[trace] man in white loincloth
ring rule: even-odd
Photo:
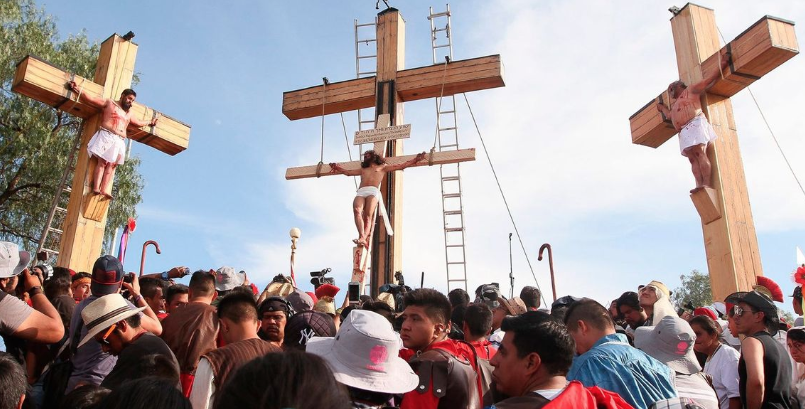
[[[125,141],[129,122],[139,128],[146,125],[152,126],[156,125],[158,118],[145,122],[131,116],[129,111],[136,98],[136,93],[131,89],[126,89],[122,91],[119,102],[104,98],[81,93],[81,88],[72,80],[68,85],[71,90],[77,93],[83,101],[102,110],[102,116],[100,128],[93,136],[89,142],[87,147],[90,157],[95,156],[98,162],[94,172],[93,189],[94,194],[102,194],[111,199],[112,182],[116,166],[124,163],[125,151]]]
[[[721,71],[729,64],[730,54],[728,53],[722,57],[720,68],[701,81],[688,87],[681,81],[675,81],[669,85],[668,90],[673,102],[669,110],[663,103],[657,103],[657,109],[672,121],[674,127],[679,134],[680,150],[682,155],[689,159],[696,182],[696,187],[690,192],[693,193],[705,187],[711,187],[711,165],[706,153],[707,145],[718,137],[702,111],[701,104],[701,97],[708,89],[714,85],[716,80],[721,77]]]
[[[415,164],[425,158],[426,152],[418,153],[415,158],[397,165],[388,165],[383,157],[371,150],[367,150],[364,154],[360,169],[352,170],[345,169],[335,163],[330,163],[330,173],[338,173],[350,176],[361,176],[360,187],[353,202],[354,218],[359,237],[352,241],[360,246],[368,247],[368,241],[372,228],[372,217],[377,207],[383,218],[389,236],[393,234],[379,188],[381,182],[388,172],[402,170]]]

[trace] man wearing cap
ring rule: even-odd
[[[272,352],[282,352],[280,348],[259,338],[257,332],[260,325],[257,307],[253,297],[248,293],[233,292],[221,298],[217,310],[222,336],[227,346],[208,352],[202,356],[197,369],[190,397],[191,402],[194,409],[203,409],[212,408],[217,396],[216,391],[221,389],[231,375],[241,366],[251,360],[265,355]]]
[[[133,301],[126,301],[131,308],[140,307],[146,307],[139,314],[143,329],[158,336],[162,331],[162,327],[154,311],[149,307],[140,293],[139,281],[137,276],[132,274],[133,278],[131,283],[125,283],[123,266],[118,259],[110,255],[105,255],[98,258],[93,266],[90,288],[92,294],[78,304],[75,309],[70,324],[70,342],[73,349],[73,355],[71,359],[74,368],[66,387],[66,394],[79,386],[87,384],[99,385],[114,367],[117,361],[117,357],[103,351],[100,344],[91,340],[78,347],[79,340],[86,338],[88,331],[82,319],[82,310],[102,296],[119,293],[122,287],[129,291]]]
[[[283,347],[287,350],[299,350],[304,351],[307,342],[315,337],[330,337],[335,335],[336,331],[335,324],[333,318],[327,314],[307,309],[301,312],[296,312],[287,322],[284,332]]]
[[[293,313],[292,307],[288,301],[281,297],[277,296],[270,296],[261,303],[258,310],[261,324],[257,335],[262,339],[271,343],[278,347],[282,347],[284,339],[284,333],[286,324],[288,319]]]
[[[167,361],[171,362],[177,373],[179,369],[175,356],[161,338],[141,328],[141,318],[139,314],[149,306],[134,308],[119,294],[115,293],[100,297],[91,302],[82,310],[81,315],[87,334],[78,345],[79,348],[88,342],[92,341],[100,344],[103,351],[117,357],[114,367],[108,375],[102,381],[100,386],[114,390],[123,384],[149,375],[141,365],[142,356],[155,354],[164,356]]]
[[[719,402],[714,390],[707,380],[698,362],[693,350],[696,337],[692,328],[685,320],[676,316],[667,316],[662,318],[656,326],[646,326],[638,328],[635,332],[635,346],[650,356],[667,365],[672,371],[673,382],[678,394],[678,399],[672,400],[684,403],[695,403],[705,409],[719,409]]]
[[[0,290],[0,333],[4,336],[11,336],[30,341],[45,343],[54,343],[60,341],[64,334],[64,328],[58,312],[44,295],[39,279],[30,273],[25,267],[30,260],[30,253],[20,250],[16,244],[8,242],[0,242],[0,287],[12,278],[21,276],[25,290],[29,294],[33,307],[33,309],[15,296]]]
[[[566,375],[572,363],[575,350],[573,340],[563,325],[552,319],[547,313],[536,311],[530,312],[514,317],[507,317],[502,324],[506,332],[499,353],[492,358],[494,386],[497,392],[508,397],[488,407],[492,409],[535,409],[545,407],[589,409],[606,408],[631,408],[621,397],[614,393],[593,386],[589,390],[578,381],[568,382]]]
[[[222,297],[235,288],[244,285],[246,279],[245,272],[236,272],[234,268],[229,266],[223,266],[217,270],[215,274],[215,289],[218,293],[218,297]]]
[[[770,335],[770,329],[776,333],[779,323],[777,319],[777,309],[772,299],[757,290],[746,292],[736,292],[727,297],[725,302],[734,305],[732,319],[738,333],[745,336],[741,344],[741,355],[738,368],[739,374],[739,392],[745,408],[752,409],[772,407],[777,408],[790,408],[790,393],[792,378],[792,365],[787,353],[783,346]]]
[[[451,305],[446,296],[433,289],[418,289],[404,294],[405,309],[402,315],[403,321],[400,334],[404,347],[408,349],[400,353],[403,358],[409,357],[409,363],[419,377],[419,383],[415,390],[404,394],[401,409],[467,408],[473,409],[481,407],[482,387],[474,352],[469,344],[448,338],[450,323]]]
[[[337,381],[347,387],[355,408],[381,408],[389,405],[393,395],[410,392],[417,386],[419,379],[406,361],[398,357],[401,346],[399,338],[388,321],[383,317],[373,312],[362,310],[355,310],[348,315],[335,337],[319,337],[311,339],[307,344],[306,351],[319,356],[325,360],[332,371]]]
[[[189,285],[188,303],[183,307],[176,310],[162,321],[164,329],[162,337],[174,353],[179,363],[182,388],[185,396],[189,396],[192,387],[194,375],[201,356],[217,347],[216,339],[219,327],[219,323],[215,308],[210,304],[217,298],[216,286],[216,279],[212,271],[198,270],[192,274]]]
[[[476,293],[477,297],[475,301],[486,304],[493,311],[492,327],[492,331],[488,339],[490,343],[496,347],[499,346],[504,334],[500,329],[501,323],[506,316],[517,315],[526,311],[525,305],[521,299],[519,304],[512,300],[508,300],[502,296],[497,286],[493,284],[488,284],[480,287]]]
[[[641,351],[630,346],[625,335],[616,333],[612,319],[607,309],[595,301],[586,298],[573,303],[566,312],[564,322],[569,333],[574,339],[578,355],[574,358],[573,363],[567,374],[567,379],[579,381],[587,387],[596,386],[618,393],[622,398],[637,409],[646,409],[656,402],[677,396],[671,377],[670,368]]]

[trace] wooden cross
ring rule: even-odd
[[[92,265],[100,254],[103,240],[109,201],[101,199],[102,195],[93,195],[89,184],[93,170],[97,163],[95,159],[90,160],[86,147],[90,139],[97,130],[101,120],[100,110],[85,103],[83,98],[76,102],[78,96],[66,87],[67,81],[75,81],[82,89],[81,94],[117,100],[124,89],[130,88],[138,45],[115,34],[101,44],[94,81],[73,75],[32,56],[28,56],[19,63],[12,86],[12,90],[84,119],[80,150],[74,174],[71,194],[62,230],[57,264],[78,271],[91,271]],[[130,138],[174,156],[188,147],[190,130],[189,126],[139,103],[135,102],[130,110],[133,116],[147,121],[158,115],[159,121],[157,125],[146,130],[130,126],[127,131]]]
[[[732,60],[723,75],[703,97],[702,108],[719,137],[706,150],[712,165],[713,189],[698,191],[691,196],[701,217],[707,260],[714,300],[722,300],[732,292],[749,290],[756,282],[756,277],[763,274],[739,148],[730,97],[797,54],[798,46],[793,23],[768,16],[761,19],[720,50],[718,33],[713,10],[689,3],[671,19],[680,79],[688,85],[701,81],[705,74],[719,69],[719,53],[731,52]],[[630,118],[632,142],[655,148],[677,134],[670,121],[655,109],[656,102],[668,103],[670,99],[666,90]]]
[[[376,115],[387,114],[391,115],[391,125],[401,125],[403,121],[403,102],[436,97],[504,86],[502,64],[499,55],[451,62],[446,66],[442,64],[404,70],[404,53],[405,23],[397,9],[390,8],[378,14],[376,33],[377,54],[377,75],[287,92],[283,96],[283,112],[290,120],[295,120],[329,114],[374,107]],[[382,285],[393,280],[393,273],[402,270],[402,175],[398,172],[390,172],[380,187],[394,234],[390,240],[382,223],[378,224],[379,232],[373,235],[371,268],[373,292]],[[454,163],[474,159],[474,150],[468,149],[446,152],[435,152],[429,159],[417,165]],[[288,168],[285,179],[294,179],[329,175],[329,165]],[[402,163],[413,156],[402,156],[402,141],[389,141],[381,152],[390,164]],[[357,169],[361,163],[356,161],[340,164],[346,169]]]

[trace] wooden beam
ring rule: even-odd
[[[438,165],[471,161],[475,161],[475,149],[461,149],[461,150],[442,152],[434,152],[433,157],[433,165]],[[331,174],[329,164],[323,164],[319,173],[317,176],[317,171],[318,165],[296,167],[287,169],[285,178],[288,180],[308,178],[324,176],[332,176],[341,174]],[[414,158],[417,155],[406,155],[386,158],[386,163],[392,165],[399,164]],[[357,161],[338,163],[341,167],[347,170],[358,170],[361,162]],[[428,166],[429,162],[427,158],[413,165],[413,167]]]
[[[471,59],[449,62],[446,72],[443,64],[398,71],[396,81],[396,89],[401,101],[411,101],[428,98],[439,97],[444,82],[444,97],[460,93],[505,86],[503,75],[503,66],[499,54]],[[324,105],[324,114],[330,114],[372,107],[375,105],[375,76],[328,84],[326,88],[326,97]],[[295,120],[320,116],[322,112],[322,98],[325,93],[325,87],[320,85],[299,90],[284,92],[283,97],[283,113],[291,120]]]
[[[33,56],[27,56],[18,64],[11,90],[83,119],[87,119],[99,113],[99,109],[85,103],[83,99],[76,103],[77,94],[68,90],[65,84],[72,79],[82,88],[82,95],[91,95],[97,97],[104,97],[104,87],[88,79],[78,76],[72,77],[69,73]],[[170,155],[174,155],[186,149],[189,143],[190,126],[162,113],[157,113],[160,119],[156,127],[138,128],[130,125],[127,131],[129,137]],[[141,104],[135,103],[131,109],[134,117],[149,120],[153,117],[154,110]]]
[[[718,53],[714,53],[702,62],[699,72],[710,73],[719,68],[719,53],[730,51],[732,55],[732,62],[722,78],[707,92],[727,99],[736,94],[761,77],[799,53],[793,22],[767,16],[762,18],[724,47]],[[630,125],[633,143],[657,148],[677,133],[671,124],[656,110],[655,103],[662,101],[667,105],[670,101],[666,90],[630,117]],[[692,71],[683,73],[683,81],[689,82],[701,80],[701,75]]]

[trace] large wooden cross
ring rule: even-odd
[[[713,10],[689,3],[674,15],[671,21],[680,79],[688,85],[701,81],[705,74],[719,69],[719,53],[731,52],[732,60],[723,75],[703,97],[702,108],[719,137],[706,150],[712,165],[713,189],[699,191],[691,195],[695,206],[701,217],[707,260],[714,300],[720,301],[733,292],[749,290],[756,282],[756,277],[763,274],[731,104],[729,98],[798,53],[798,46],[793,23],[768,16],[761,19],[720,50],[719,36]],[[666,90],[630,118],[631,131],[633,143],[656,148],[676,134],[670,120],[658,112],[655,106],[657,102],[668,103],[670,99]]]
[[[282,111],[289,119],[295,120],[329,114],[374,107],[376,115],[387,114],[391,115],[391,125],[401,125],[403,121],[403,102],[436,97],[504,86],[502,64],[499,55],[451,62],[446,66],[442,64],[404,70],[404,53],[405,23],[398,10],[390,8],[378,14],[376,33],[377,55],[377,76],[327,84],[284,93]],[[393,280],[393,273],[402,270],[402,175],[398,172],[390,172],[380,187],[394,234],[390,241],[384,225],[379,222],[377,234],[373,234],[371,267],[373,292],[382,285]],[[435,152],[429,160],[418,165],[453,163],[474,159],[474,150],[469,149],[447,152]],[[391,140],[386,144],[376,144],[375,149],[380,150],[391,164],[406,161],[413,156],[403,156],[402,141]],[[330,168],[325,164],[287,169],[286,179],[308,178],[328,175]],[[346,169],[354,169],[360,166],[360,161],[340,164]]]
[[[12,86],[12,90],[82,118],[84,122],[81,137],[81,147],[74,173],[72,189],[59,243],[58,265],[80,271],[90,271],[93,264],[100,254],[104,235],[109,201],[100,199],[102,195],[93,195],[89,185],[96,162],[94,158],[90,160],[86,147],[90,139],[99,127],[101,119],[100,110],[85,103],[84,99],[72,92],[66,86],[68,81],[75,81],[82,89],[81,94],[117,100],[124,89],[130,88],[138,45],[115,34],[101,44],[94,80],[89,80],[62,70],[32,56],[28,56],[19,63]],[[159,121],[156,126],[144,129],[128,126],[128,137],[174,156],[188,147],[190,130],[189,126],[139,103],[135,102],[130,110],[133,116],[147,121],[158,115]]]

